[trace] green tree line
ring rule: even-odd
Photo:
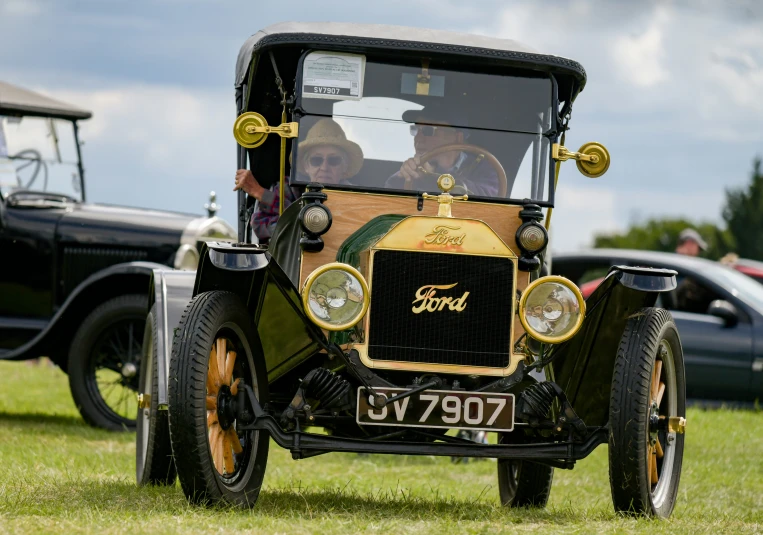
[[[761,167],[761,161],[759,157],[754,160],[749,184],[739,188],[726,189],[724,207],[722,213],[725,229],[711,222],[694,222],[681,218],[650,219],[642,223],[634,224],[623,233],[613,234],[599,234],[594,237],[594,248],[621,248],[640,249],[673,252],[677,246],[678,236],[681,231],[688,227],[696,229],[707,243],[709,248],[702,255],[708,258],[717,259],[730,252],[737,253],[739,257],[759,260],[763,261],[763,171]]]

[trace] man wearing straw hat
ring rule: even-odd
[[[325,118],[315,123],[298,146],[298,172],[307,175],[311,182],[318,182],[325,185],[338,184],[345,184],[360,171],[364,160],[362,149],[355,143],[348,140],[341,126],[331,119]],[[258,207],[252,218],[252,228],[262,244],[271,238],[279,216],[279,188],[277,182],[269,189],[262,188],[249,169],[238,169],[236,174],[234,191],[241,189],[258,200]],[[289,186],[285,188],[284,210],[301,196],[301,190]]]

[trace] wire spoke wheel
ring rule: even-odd
[[[610,435],[609,446],[611,491],[616,510],[632,514],[668,517],[674,508],[680,476],[684,446],[685,410],[685,385],[682,349],[675,324],[669,313],[663,309],[647,308],[634,315],[629,319],[622,337],[615,364],[610,403]]]
[[[137,394],[139,389],[143,339],[146,320],[147,300],[146,295],[128,294],[109,299],[94,309],[83,321],[74,337],[69,351],[68,370],[70,386],[75,403],[83,417],[91,425],[117,431],[135,428],[138,405]]]
[[[141,347],[138,335],[143,330],[142,320],[123,320],[113,325],[103,333],[93,348],[86,377],[87,385],[93,400],[101,410],[128,426],[134,426],[137,409],[138,374],[141,358]]]

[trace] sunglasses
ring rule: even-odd
[[[436,135],[438,130],[442,132],[446,132],[452,130],[452,127],[446,126],[419,125],[414,124],[410,126],[410,133],[413,137],[420,133],[426,137],[431,137]]]
[[[309,158],[308,160],[309,164],[313,167],[318,167],[322,166],[325,159],[330,167],[336,167],[342,164],[343,160],[342,156],[332,155],[326,158],[317,155]]]

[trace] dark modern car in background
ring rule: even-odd
[[[572,253],[558,253],[553,256],[552,272],[568,278],[582,287],[605,276],[614,265],[643,266],[672,269],[678,272],[678,287],[671,292],[661,294],[659,306],[669,309],[677,324],[684,352],[687,398],[737,403],[752,403],[763,398],[763,285],[733,268],[714,261],[669,253],[620,249],[596,249]]]
[[[0,81],[0,360],[23,360],[46,356],[68,373],[73,397],[84,419],[92,425],[114,430],[134,427],[137,410],[136,394],[151,272],[155,268],[196,269],[201,241],[235,239],[235,229],[219,218],[133,208],[87,203],[77,121],[88,119],[92,113]]]

